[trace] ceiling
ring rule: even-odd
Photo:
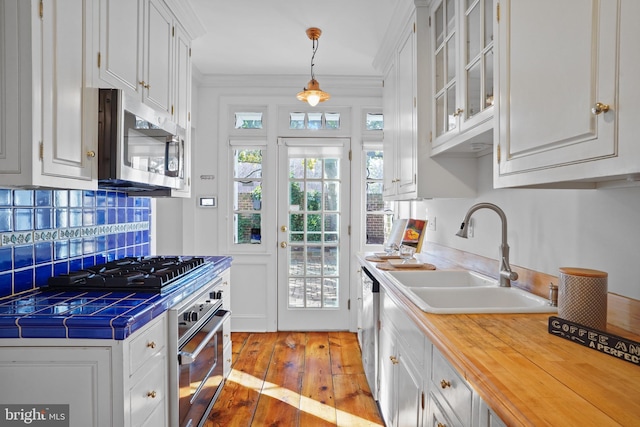
[[[306,36],[306,28],[317,27],[322,30],[314,63],[315,76],[321,81],[323,75],[344,76],[379,76],[380,72],[373,68],[372,63],[382,42],[397,0],[188,0],[205,33],[192,41],[192,63],[201,74],[234,75],[309,75],[312,51],[312,41]]]

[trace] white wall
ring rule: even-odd
[[[492,186],[492,158],[489,154],[479,159],[478,195],[476,199],[446,199],[425,201],[413,204],[414,215],[436,216],[436,231],[428,231],[426,240],[496,259],[500,242],[500,221],[495,212],[484,210],[477,211],[473,216],[474,226],[474,238],[462,239],[455,235],[468,208],[478,202],[493,202],[503,209],[508,219],[508,240],[511,264],[557,276],[559,267],[568,266],[598,269],[609,273],[609,291],[640,300],[640,222],[640,187],[590,190],[520,189],[504,189],[494,190]]]

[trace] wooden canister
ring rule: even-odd
[[[561,267],[559,276],[558,291],[558,317],[598,330],[606,331],[607,313],[608,273],[601,271],[583,268]]]

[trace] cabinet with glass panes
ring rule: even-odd
[[[430,137],[433,155],[449,154],[464,155],[472,157],[483,155],[491,152],[493,143],[494,85],[494,30],[496,10],[493,0],[441,0],[432,5],[429,22],[432,48],[432,70],[433,74],[432,89],[432,132]]]

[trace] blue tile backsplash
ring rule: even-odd
[[[113,191],[55,190],[17,190],[0,188],[0,297],[17,294],[46,284],[49,277],[129,256],[150,256],[150,237],[151,203],[148,197],[130,197],[124,193]]]

